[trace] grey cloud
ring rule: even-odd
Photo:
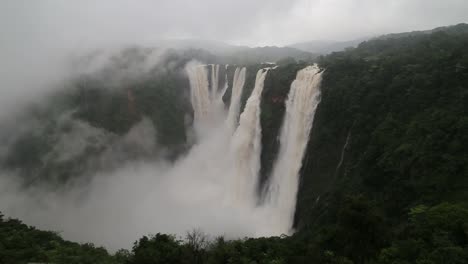
[[[247,0],[229,1],[206,0],[200,1],[185,0],[157,1],[144,0],[140,1],[115,0],[90,1],[59,1],[55,0],[33,1],[20,1],[8,3],[2,13],[2,39],[17,42],[34,42],[34,45],[66,45],[77,48],[82,46],[103,44],[151,42],[163,38],[197,38],[218,40],[250,45],[265,44],[283,44],[293,41],[304,41],[313,39],[362,37],[362,34],[375,34],[406,30],[427,28],[468,21],[468,2],[461,0],[438,1],[434,0],[393,0],[383,1],[361,0],[295,0],[291,1],[271,0],[251,1]]]
[[[79,53],[83,50],[99,47],[109,49],[128,44],[141,44],[152,45],[160,39],[192,38],[217,40],[235,44],[256,45],[282,45],[311,40],[349,40],[384,33],[425,29],[468,21],[468,2],[464,0],[389,0],[385,1],[363,0],[260,0],[256,1],[246,0],[229,1],[209,0],[143,0],[139,1],[119,0],[93,0],[71,1],[49,0],[35,1],[17,0],[15,1],[3,1],[0,11],[0,100],[0,117],[6,114],[5,110],[37,97],[44,91],[54,86],[50,83],[61,81],[68,73],[64,66],[65,60],[71,52]]]
[[[0,120],[8,115],[12,109],[31,100],[39,100],[42,94],[58,86],[60,82],[70,74],[70,70],[65,66],[70,54],[82,52],[87,49],[99,48],[112,49],[127,44],[151,45],[163,38],[192,38],[217,40],[235,44],[258,45],[274,44],[282,45],[303,41],[322,39],[347,40],[376,34],[425,29],[468,21],[468,0],[389,0],[385,1],[365,0],[251,0],[224,1],[218,0],[170,0],[162,1],[88,0],[74,1],[52,0],[33,1],[21,0],[2,1],[0,8]],[[193,201],[194,191],[214,185],[211,178],[198,183],[185,176],[193,174],[193,164],[179,164],[176,171],[167,164],[137,164],[129,163],[112,175],[103,172],[94,177],[89,189],[71,188],[73,193],[48,193],[45,197],[42,191],[33,189],[26,193],[21,193],[17,182],[9,182],[12,177],[0,177],[0,208],[42,227],[68,230],[64,236],[82,241],[92,240],[114,248],[125,246],[150,230],[162,230],[176,233],[193,227],[182,220],[192,217],[194,226],[200,226],[217,234],[225,233],[250,235],[255,231],[248,228],[257,219],[235,219],[241,214],[227,208],[219,208],[217,190],[206,190],[211,195],[199,201]],[[82,152],[82,148],[76,148],[76,144],[84,144],[73,134],[68,134],[55,148],[56,155],[67,153],[72,156]],[[147,143],[138,141],[138,136],[156,133],[152,127],[142,122],[136,136],[130,132],[123,140],[127,145],[140,145]],[[88,129],[81,124],[76,124],[78,133]],[[88,131],[90,136],[100,136],[100,131]],[[185,191],[181,182],[195,187]],[[131,197],[122,196],[123,190],[136,196]],[[133,215],[149,217],[134,220]],[[49,220],[51,214],[62,216]],[[85,200],[80,204],[74,203],[79,198]],[[38,210],[29,211],[29,204]],[[202,206],[208,208],[200,214]],[[179,208],[168,212],[166,208]],[[105,244],[110,240],[117,244]],[[124,148],[118,144],[114,149]],[[71,157],[61,155],[65,160]],[[212,175],[220,174],[215,170]]]

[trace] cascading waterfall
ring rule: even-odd
[[[240,102],[245,82],[246,72],[246,67],[242,68],[236,68],[233,79],[233,83],[230,106],[225,121],[220,129],[211,129],[210,140],[204,142],[204,146],[211,145],[211,153],[216,153],[216,157],[210,156],[211,162],[215,162],[220,167],[222,163],[226,168],[223,176],[227,178],[227,187],[226,194],[231,202],[237,206],[247,206],[256,204],[256,197],[255,193],[260,165],[261,138],[260,115],[260,101],[266,75],[269,70],[260,69],[257,74],[254,88],[246,103],[245,108],[239,118]],[[194,97],[207,95],[198,91],[205,91],[209,90],[208,83],[203,81],[208,78],[200,75],[207,75],[206,71],[196,70],[204,67],[199,65],[192,66],[187,69],[191,80],[202,80],[201,82],[191,81],[192,96]],[[216,91],[219,66],[212,65],[211,78],[211,98],[210,105],[214,105],[217,100],[221,102],[225,89],[219,95]],[[197,102],[203,101],[205,98],[192,98],[194,112],[197,113]],[[221,108],[216,108],[212,107],[208,110],[216,112],[223,112]],[[227,152],[222,150],[227,145],[228,148]],[[200,125],[198,122],[194,125]]]
[[[211,67],[211,98],[214,99],[215,99],[218,91],[219,80],[218,75],[219,77],[219,65],[212,64]]]
[[[213,63],[211,73],[211,97],[213,109],[212,110],[213,114],[217,119],[217,121],[225,119],[224,118],[224,104],[222,99],[228,87],[227,77],[225,80],[225,84],[222,90],[220,92],[219,89],[219,65],[214,65]]]
[[[251,205],[256,203],[256,197],[255,193],[260,167],[261,138],[260,109],[261,96],[264,85],[264,81],[269,70],[261,69],[257,72],[254,89],[247,101],[245,108],[240,117],[239,125],[233,137],[233,149],[235,153],[235,199],[243,203],[249,203]]]
[[[209,87],[206,67],[203,65],[197,65],[193,66],[188,66],[187,71],[191,88],[191,101],[194,112],[194,125],[196,130],[198,127],[203,126],[202,122],[206,122],[210,113],[211,103],[209,91]]]
[[[223,104],[223,100],[222,100],[224,95],[226,92],[228,88],[228,83],[227,68],[228,68],[226,64],[225,71],[225,83],[223,88],[220,93],[221,95],[220,97],[219,95],[219,100],[221,104]]]
[[[287,234],[292,231],[292,226],[299,180],[299,172],[312,125],[315,111],[320,100],[320,93],[321,71],[316,65],[307,67],[299,71],[291,86],[286,103],[286,109],[280,136],[280,148],[277,159],[273,167],[273,172],[266,185],[264,198],[260,205],[256,191],[259,180],[261,144],[260,104],[266,76],[270,68],[260,69],[257,73],[254,88],[246,103],[244,110],[239,116],[242,94],[246,76],[246,68],[237,68],[234,74],[230,106],[226,113],[223,107],[215,107],[219,104],[223,104],[222,97],[227,88],[227,76],[225,85],[222,91],[218,91],[219,65],[211,65],[211,94],[209,88],[208,75],[205,66],[193,65],[187,69],[190,78],[192,102],[195,115],[194,126],[203,126],[211,131],[210,137],[205,137],[191,152],[185,162],[191,162],[191,167],[196,167],[204,172],[196,174],[206,176],[210,185],[210,190],[216,190],[217,198],[209,199],[224,199],[223,206],[249,218],[255,230],[252,235],[274,235]],[[199,121],[219,113],[225,121],[213,119],[217,125],[213,127],[206,123]]]
[[[304,153],[308,142],[310,131],[312,127],[315,111],[320,101],[320,87],[322,71],[316,65],[300,70],[297,75],[291,86],[286,103],[286,110],[281,130],[280,141],[280,149],[278,155],[267,189],[265,205],[271,216],[271,227],[276,232],[287,234],[291,232],[295,209],[297,192],[299,183],[299,172],[301,168]]]
[[[224,94],[228,88],[227,79],[223,89],[219,92],[219,65],[211,65],[211,86],[209,83],[207,66],[198,64],[189,64],[186,68],[189,78],[191,89],[191,101],[194,112],[194,127],[198,137],[202,136],[203,134],[207,134],[205,130],[209,129],[218,124],[220,120],[224,119],[224,105],[222,99]]]
[[[227,84],[220,90],[218,66],[212,66],[210,73],[209,66],[190,63],[186,67],[191,87],[191,102],[193,106],[195,131],[198,137],[190,149],[173,162],[168,162],[164,159],[155,159],[153,163],[146,159],[130,160],[112,170],[99,170],[92,174],[88,185],[69,186],[66,192],[44,192],[40,189],[32,188],[25,191],[20,182],[12,181],[0,186],[0,201],[11,201],[15,199],[14,203],[2,202],[2,208],[6,204],[8,211],[19,213],[38,223],[51,222],[55,227],[65,231],[68,236],[78,235],[78,241],[91,240],[102,245],[106,243],[102,238],[118,242],[123,235],[134,241],[148,232],[162,232],[180,235],[194,228],[205,230],[212,236],[225,235],[227,239],[247,236],[278,235],[291,232],[299,180],[298,176],[316,108],[319,102],[321,73],[316,66],[306,68],[298,72],[296,79],[291,85],[280,136],[281,146],[266,188],[267,198],[260,203],[256,192],[259,176],[261,141],[260,104],[266,76],[274,71],[263,69],[257,72],[254,88],[239,119],[241,101],[246,75],[245,67],[236,71],[229,111],[225,109],[222,100]],[[116,143],[134,141],[129,134],[115,139]],[[154,141],[154,132],[142,139],[143,144]],[[115,226],[128,226],[118,231],[122,234],[115,235]],[[110,154],[106,152],[99,158],[105,158]],[[347,143],[343,146],[342,157],[346,149]],[[90,229],[89,223],[95,227]]]
[[[230,108],[229,106],[227,121],[230,131],[234,131],[238,123],[238,119],[240,108],[240,101],[245,81],[246,68],[244,67],[241,69],[237,67],[234,74],[232,90]]]

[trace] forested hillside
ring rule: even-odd
[[[382,206],[396,216],[416,203],[430,203],[446,200],[462,201],[467,198],[467,112],[468,55],[464,47],[468,42],[467,25],[461,25],[446,31],[437,32],[429,35],[364,42],[356,49],[323,57],[320,64],[327,69],[324,77],[322,99],[311,136],[309,151],[309,160],[305,160],[303,190],[314,185],[322,189],[316,196],[324,192],[323,186],[348,192],[360,191],[382,201]],[[325,184],[317,184],[321,178]]]
[[[306,159],[303,168],[303,174],[296,215],[297,225],[300,230],[313,233],[316,238],[320,232],[327,232],[326,247],[359,263],[377,256],[393,258],[389,263],[398,259],[411,262],[421,261],[431,254],[440,255],[432,250],[451,251],[445,254],[466,254],[466,219],[459,222],[459,232],[446,230],[444,244],[437,244],[434,240],[441,235],[434,232],[432,237],[417,238],[408,215],[421,212],[428,213],[426,206],[436,206],[434,211],[451,214],[458,210],[465,210],[468,196],[468,53],[465,47],[468,43],[468,25],[459,25],[429,34],[419,34],[396,38],[378,39],[362,43],[358,48],[320,58],[320,64],[326,69],[322,85],[322,102],[317,112]],[[448,216],[440,215],[439,221],[455,223],[443,218]],[[390,249],[382,251],[382,247],[391,245]],[[432,226],[436,229],[447,226]],[[412,252],[401,252],[410,248]]]
[[[49,231],[42,231],[24,224],[20,220],[6,218],[0,213],[0,263],[8,264],[37,262],[42,263],[74,263],[79,264],[90,263],[123,263],[118,261],[118,253],[114,258],[108,254],[107,250],[101,247],[97,247],[92,244],[80,244],[63,240],[58,233]]]
[[[295,59],[289,55],[297,57],[302,54],[303,60],[311,60],[310,54],[292,49],[272,48],[261,48],[256,57],[251,55],[256,49],[246,50],[244,55],[217,56],[200,49],[174,50],[160,50],[156,48],[130,47],[111,55],[98,51],[76,59],[72,68],[76,73],[72,78],[47,96],[45,100],[28,106],[12,119],[3,122],[5,129],[0,130],[0,139],[4,145],[0,150],[0,168],[18,173],[27,185],[31,184],[56,183],[63,184],[72,179],[85,177],[94,171],[111,169],[122,162],[145,158],[160,157],[172,161],[187,150],[193,142],[190,137],[193,114],[190,102],[189,83],[184,67],[192,60],[213,63],[237,62],[247,66],[248,74],[242,98],[242,106],[246,102],[255,82],[255,74],[258,69],[271,65],[261,62],[283,58],[279,63],[284,64],[281,68],[291,73],[281,82],[283,97],[277,103],[282,104],[289,85],[293,79],[298,66],[285,67],[290,63],[295,63]],[[220,83],[228,77],[229,88],[222,100],[229,104],[233,76],[236,65],[229,66],[220,68]]]
[[[196,230],[181,238],[163,234],[148,235],[135,242],[131,250],[109,254],[105,249],[86,244],[82,245],[65,241],[55,233],[35,230],[16,220],[0,218],[0,263],[52,262],[57,263],[331,263],[468,263],[468,49],[468,25],[461,24],[421,34],[390,35],[364,42],[357,47],[318,58],[317,63],[325,70],[321,87],[322,92],[302,167],[295,220],[296,233],[291,236],[233,240],[210,238]],[[24,118],[40,124],[38,129],[23,128],[25,133],[13,133],[10,152],[0,153],[3,168],[20,172],[28,184],[47,179],[63,181],[109,163],[94,163],[93,158],[102,156],[106,151],[127,156],[111,160],[117,162],[134,157],[151,157],[162,155],[170,161],[182,154],[191,145],[188,129],[192,116],[187,90],[188,80],[179,72],[192,57],[211,63],[223,60],[199,50],[165,57],[164,65],[173,65],[170,69],[154,68],[136,80],[119,81],[119,89],[111,89],[100,77],[84,75],[73,81],[72,88],[53,97],[51,103],[30,110]],[[267,179],[278,150],[278,132],[281,125],[288,89],[298,70],[308,64],[285,58],[267,77],[261,105],[262,141],[261,170],[262,180]],[[52,156],[66,153],[57,148],[62,140],[69,141],[76,138],[66,131],[74,131],[86,136],[85,142],[77,142],[83,147],[64,157]],[[262,65],[249,65],[243,100],[244,105],[254,81],[254,74]],[[134,129],[138,133],[148,133],[154,136],[159,147],[135,140],[130,132]],[[227,68],[228,81],[232,79],[233,69]],[[130,58],[139,58],[139,51],[133,50],[134,54]],[[105,69],[110,76],[115,69]],[[224,99],[228,100],[230,89]]]
[[[84,176],[99,169],[110,169],[124,161],[157,156],[173,159],[187,148],[186,121],[190,117],[191,111],[187,89],[188,81],[182,72],[183,68],[188,61],[194,59],[213,59],[206,53],[194,51],[178,52],[172,51],[159,56],[158,51],[138,48],[128,48],[110,57],[107,62],[95,72],[84,72],[81,68],[93,67],[93,60],[99,60],[99,54],[76,62],[75,69],[78,73],[61,88],[51,93],[45,101],[29,106],[14,119],[4,124],[6,129],[1,131],[5,150],[0,152],[0,165],[5,170],[15,171],[24,179],[26,184],[43,183],[64,183],[71,179]],[[152,59],[157,61],[154,65],[149,64]],[[151,57],[154,52],[158,55],[156,59]]]

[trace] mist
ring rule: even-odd
[[[80,1],[75,3],[49,0],[45,1],[12,1],[1,4],[0,13],[0,135],[20,133],[24,130],[32,131],[40,129],[40,125],[22,119],[23,123],[15,121],[28,105],[46,103],[50,93],[67,89],[66,83],[78,75],[101,73],[114,54],[129,46],[149,47],[152,51],[143,64],[137,64],[116,75],[110,74],[103,81],[117,85],[136,79],[152,70],[164,71],[174,66],[164,64],[162,59],[169,48],[187,48],[209,46],[203,41],[208,40],[221,53],[226,53],[234,45],[260,46],[267,45],[281,46],[297,42],[313,40],[347,40],[399,31],[423,29],[468,21],[468,3],[463,0],[438,1],[402,0],[379,2],[369,0],[315,1],[311,0],[281,1],[246,1],[224,2],[212,0],[202,1],[179,0],[175,1]],[[85,123],[70,119],[71,112],[59,116],[72,127],[69,133],[61,134],[49,159],[68,160],[83,152],[86,146],[110,143],[111,147],[96,159],[100,169],[87,171],[85,178],[72,180],[60,188],[33,184],[25,188],[17,171],[0,171],[0,210],[8,216],[17,217],[39,228],[58,231],[67,239],[83,242],[91,241],[110,249],[129,248],[136,239],[149,233],[165,232],[182,236],[191,229],[200,228],[211,236],[223,235],[229,238],[279,234],[263,229],[266,213],[255,208],[233,206],[225,194],[226,186],[234,183],[230,157],[220,160],[219,156],[229,152],[229,144],[220,148],[226,140],[224,128],[217,123],[205,126],[203,132],[194,132],[196,140],[187,139],[188,151],[174,161],[166,159],[168,150],[154,139],[159,128],[144,120],[120,137]],[[128,159],[125,146],[132,146],[146,153],[144,158]],[[94,52],[98,54],[90,62],[76,61]],[[6,143],[0,147],[0,157],[9,149]],[[226,182],[219,176],[227,173],[230,181]],[[179,44],[189,38],[192,44]]]
[[[88,148],[106,148],[101,154],[81,166],[89,168],[65,184],[51,185],[38,181],[25,185],[19,171],[0,171],[0,208],[7,216],[16,217],[39,228],[56,231],[66,239],[81,242],[92,242],[114,251],[120,248],[130,248],[133,242],[144,235],[162,232],[184,237],[185,233],[196,228],[204,231],[212,237],[221,236],[236,238],[257,236],[262,227],[262,217],[250,207],[239,207],[231,202],[225,192],[235,180],[234,169],[230,163],[233,156],[222,157],[229,149],[229,137],[223,119],[226,115],[220,96],[217,103],[211,111],[214,117],[202,122],[203,126],[194,126],[193,136],[196,143],[188,151],[175,161],[169,161],[166,157],[167,149],[154,140],[159,130],[146,117],[136,124],[124,135],[120,136],[75,118],[74,111],[61,113],[56,117],[57,127],[50,135],[54,146],[42,159],[42,163],[68,161],[81,158]],[[169,69],[171,65],[159,65],[160,60],[150,56],[148,60],[133,66],[104,81],[118,83],[144,75],[149,69],[161,71]],[[47,130],[45,125],[26,116],[18,125],[14,121],[6,122],[12,142],[19,135],[32,132],[41,135]],[[87,74],[95,74],[107,68],[108,55],[103,58],[99,57],[85,63],[87,69],[94,69]],[[186,68],[197,67],[201,63],[192,61],[179,74],[186,74]],[[4,144],[5,153],[11,144]],[[237,117],[239,113],[238,106],[235,110]],[[130,157],[136,151],[139,155]],[[80,65],[77,72],[82,73]],[[192,144],[188,138],[187,145]],[[161,53],[156,52],[158,59]]]
[[[0,181],[0,201],[4,213],[19,218],[40,228],[60,232],[64,238],[80,242],[92,242],[112,250],[131,247],[132,243],[142,236],[159,232],[175,234],[182,238],[188,230],[199,228],[211,236],[223,235],[228,238],[237,238],[255,235],[256,219],[249,213],[225,206],[219,201],[224,197],[216,179],[204,177],[196,168],[185,165],[173,167],[168,164],[153,161],[149,163],[145,162],[135,162],[129,163],[110,173],[96,173],[90,183],[75,182],[60,190],[54,191],[37,188],[24,189],[11,177],[1,176]]]
[[[0,176],[0,206],[5,214],[22,219],[27,223],[44,229],[58,231],[66,238],[81,242],[91,241],[110,249],[129,248],[134,241],[144,235],[160,232],[175,234],[181,237],[189,230],[199,228],[211,235],[222,235],[233,238],[255,235],[255,220],[250,213],[242,212],[221,202],[224,197],[224,186],[220,176],[224,171],[222,165],[210,162],[219,151],[213,152],[218,147],[211,141],[202,141],[195,145],[190,152],[175,163],[171,163],[158,156],[150,159],[131,161],[125,159],[125,149],[118,146],[131,143],[140,149],[158,149],[154,140],[154,128],[144,120],[125,135],[117,139],[111,147],[96,159],[111,169],[96,171],[84,178],[79,177],[58,188],[38,184],[26,188],[22,185],[19,175],[3,172]],[[99,137],[102,141],[111,140],[106,132],[75,121],[75,126],[70,133],[61,135],[60,144],[56,145],[51,155],[55,155],[54,159],[69,159],[85,149],[87,136]],[[216,134],[217,128],[213,127],[212,133]],[[100,143],[93,140],[95,146]]]
[[[0,118],[21,105],[37,100],[43,93],[55,88],[58,82],[71,73],[67,66],[72,55],[82,55],[91,50],[101,49],[110,50],[132,45],[154,46],[161,45],[161,41],[189,39],[208,40],[237,45],[259,46],[268,45],[284,45],[313,40],[351,40],[393,32],[428,29],[439,26],[467,22],[468,16],[465,11],[468,7],[468,3],[462,0],[438,1],[413,0],[409,1],[395,0],[376,3],[370,0],[359,1],[351,0],[318,1],[314,0],[276,1],[247,1],[223,2],[208,0],[194,2],[186,0],[168,1],[141,1],[137,3],[125,0],[109,1],[95,1],[87,0],[74,3],[52,0],[33,2],[20,0],[4,2],[0,11],[0,104]],[[173,47],[173,41],[166,44]]]

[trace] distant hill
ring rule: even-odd
[[[426,35],[438,32],[444,32],[450,34],[463,34],[468,33],[468,24],[464,23],[462,23],[452,26],[447,26],[434,28],[434,29],[418,31],[405,32],[401,33],[395,33],[387,34],[374,38],[375,39],[383,39],[381,40],[396,38],[401,38],[415,36]]]
[[[132,45],[124,47],[120,50],[110,52],[101,50],[94,50],[84,56],[75,58],[74,63],[81,67],[81,71],[93,71],[96,67],[91,67],[90,62],[103,66],[110,57],[112,61],[120,63],[120,67],[126,67],[145,60],[149,63],[156,61],[167,55],[165,51],[167,51],[174,56],[183,56],[192,58],[204,63],[231,64],[244,65],[261,64],[267,62],[277,62],[281,60],[292,60],[309,62],[317,57],[321,53],[314,53],[296,48],[292,47],[281,47],[275,46],[253,47],[238,45],[234,45],[214,40],[192,39],[170,39],[166,40],[161,40],[146,46]],[[101,63],[95,63],[100,59]]]
[[[320,104],[316,110],[309,140],[302,163],[295,218],[295,234],[290,236],[251,238],[232,240],[220,237],[208,243],[201,231],[188,232],[187,240],[179,240],[174,236],[159,234],[140,238],[129,251],[123,250],[111,255],[104,249],[93,245],[68,242],[53,232],[40,231],[14,219],[5,219],[0,212],[0,263],[25,263],[29,262],[126,264],[153,263],[377,263],[467,263],[468,251],[468,51],[468,25],[460,24],[431,30],[385,35],[364,41],[355,48],[320,57],[317,62],[325,71],[322,76]],[[150,161],[174,149],[174,156],[189,147],[191,109],[188,92],[189,81],[183,72],[185,65],[193,59],[208,63],[238,59],[242,61],[273,61],[281,57],[310,56],[314,54],[289,47],[284,48],[272,47],[250,48],[214,43],[213,50],[196,42],[176,51],[176,44],[154,63],[151,50],[131,48],[112,56],[100,71],[87,74],[73,80],[41,105],[25,110],[25,117],[13,117],[11,123],[0,124],[0,170],[11,171],[35,185],[55,178],[61,183],[73,177],[84,177],[130,160]],[[260,108],[262,150],[260,172],[266,181],[278,153],[278,132],[281,128],[285,111],[284,102],[298,70],[304,68],[307,63],[281,65],[269,73],[265,79]],[[255,72],[263,65],[248,65],[244,93],[249,95],[254,86]],[[220,67],[220,76],[232,80],[235,67]],[[56,224],[62,215],[46,215]],[[324,43],[322,47],[332,48],[334,42]],[[116,223],[96,221],[92,225]],[[135,78],[131,73],[144,71]],[[127,188],[122,188],[122,198],[126,193]],[[93,65],[85,59],[85,66]]]
[[[345,41],[321,40],[314,40],[310,41],[291,44],[285,47],[294,48],[303,51],[310,52],[310,53],[323,55],[328,54],[334,52],[342,51],[350,47],[357,47],[361,43],[365,41],[378,39],[382,40],[395,38],[399,38],[429,34],[437,32],[456,33],[468,33],[468,24],[464,23],[461,23],[456,25],[450,26],[438,27],[433,29],[427,30],[415,31],[399,33],[394,33],[386,34],[375,37],[364,37],[353,40]]]
[[[220,58],[220,63],[239,64],[256,64],[266,62],[276,62],[282,59],[288,58],[292,58],[297,61],[302,60],[307,61],[317,57],[317,54],[314,54],[306,50],[302,50],[294,47],[279,47],[275,46],[255,47],[242,46],[232,45],[218,41],[195,39],[187,39],[185,40],[168,40],[160,42],[159,45],[164,48],[170,48],[178,50],[189,50],[193,49],[198,50],[205,50],[214,55]]]
[[[245,50],[250,48],[247,46],[233,45],[219,41],[214,40],[198,39],[169,39],[167,40],[158,41],[157,46],[164,48],[169,48],[178,50],[197,49],[201,49],[206,50],[216,55],[232,53],[241,50]]]
[[[293,48],[317,54],[327,54],[338,51],[342,51],[349,47],[356,47],[360,43],[369,39],[370,38],[361,38],[356,40],[344,41],[338,41],[316,40],[292,44],[287,46]]]
[[[233,52],[228,56],[233,63],[240,64],[251,64],[269,62],[276,62],[283,59],[288,58],[292,58],[297,61],[303,60],[304,61],[309,61],[317,57],[317,55],[309,52],[290,47],[285,47],[268,46],[264,47],[260,47],[241,49]]]

